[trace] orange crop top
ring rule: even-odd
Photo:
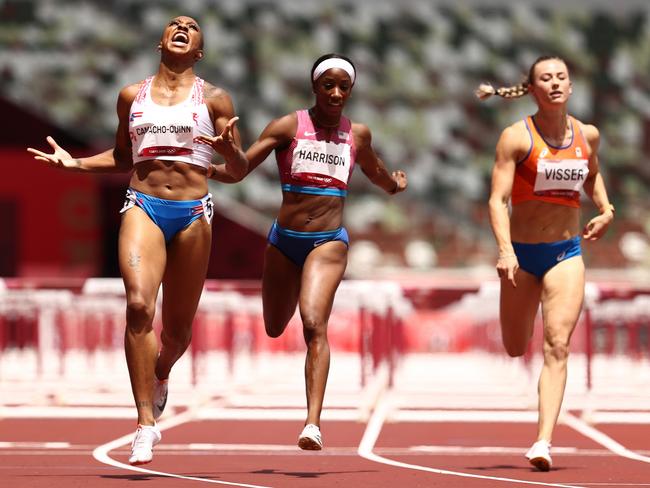
[[[512,204],[533,200],[540,201],[573,207],[580,208],[580,192],[589,173],[588,163],[589,149],[578,123],[573,117],[569,117],[569,122],[571,126],[571,140],[566,146],[556,147],[545,141],[535,125],[533,118],[529,116],[524,120],[531,139],[531,146],[527,155],[517,163],[511,197]]]

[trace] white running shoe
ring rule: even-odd
[[[153,407],[153,413],[154,419],[158,419],[162,414],[166,405],[167,401],[168,393],[168,379],[160,380],[154,375]]]
[[[159,443],[162,437],[161,433],[157,426],[144,426],[139,424],[134,437],[131,447],[132,447],[131,454],[128,462],[132,465],[137,465],[146,464],[152,461],[153,457],[153,446]]]
[[[525,455],[528,459],[531,465],[535,466],[539,471],[549,471],[552,465],[552,461],[550,453],[551,444],[545,440],[539,440],[532,445]]]
[[[301,449],[306,450],[321,450],[323,446],[321,433],[319,427],[313,424],[307,424],[303,429],[299,437],[298,441],[298,445]]]

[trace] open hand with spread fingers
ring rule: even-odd
[[[234,127],[239,117],[233,117],[228,121],[220,135],[213,137],[205,135],[200,135],[195,138],[195,142],[211,146],[215,151],[225,157],[238,152],[239,148],[235,141],[233,134]]]
[[[49,144],[52,148],[54,152],[50,154],[41,151],[30,147],[26,150],[34,155],[34,159],[44,162],[52,167],[63,168],[78,168],[80,164],[78,160],[73,158],[67,151],[60,147],[52,137],[48,136],[46,139]]]

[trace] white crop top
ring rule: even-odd
[[[133,164],[154,159],[183,162],[208,168],[214,152],[211,146],[195,143],[194,139],[201,134],[215,136],[214,126],[203,98],[204,79],[196,77],[188,98],[182,102],[171,106],[158,105],[151,99],[151,87],[154,76],[149,76],[142,84],[136,97],[131,106],[129,120],[129,134],[132,145]]]

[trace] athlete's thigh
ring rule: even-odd
[[[542,304],[542,310],[544,318],[545,334],[552,334],[564,340],[569,340],[581,312],[584,297],[585,275],[585,267],[581,256],[575,256],[559,263],[549,270],[544,277],[543,281]]]
[[[136,206],[129,209],[122,216],[118,242],[118,258],[120,269],[124,282],[128,300],[143,300],[150,305],[154,303],[162,280],[166,263],[166,251],[164,239],[162,232],[143,210]]]
[[[265,323],[269,326],[273,325],[284,326],[293,315],[295,311],[300,290],[300,281],[302,270],[273,245],[267,244],[265,255],[262,282],[262,294]]]
[[[169,243],[167,249],[167,264],[163,282],[163,322],[166,326],[178,321],[185,325],[193,319],[203,288],[207,272],[211,247],[212,230],[210,224],[203,218],[199,218],[187,227],[176,234]]]
[[[500,321],[504,340],[510,340],[524,346],[531,337],[535,318],[539,307],[542,288],[542,283],[538,278],[520,268],[515,275],[516,287],[513,287],[507,279],[501,278],[500,303]]]
[[[309,254],[304,264],[300,297],[300,310],[302,318],[309,318],[319,323],[326,322],[330,314],[335,294],[346,269],[348,248],[342,241],[331,241],[317,247]]]

